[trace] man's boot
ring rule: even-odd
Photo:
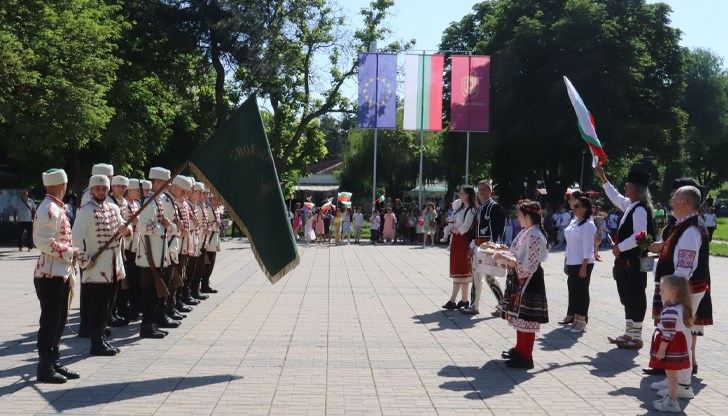
[[[145,338],[160,339],[165,337],[166,335],[158,330],[154,325],[150,324],[148,325],[144,325],[141,327],[140,336],[141,338]]]
[[[165,310],[166,314],[169,318],[173,320],[180,321],[186,317],[186,315],[179,314],[177,310],[176,311],[175,304],[169,299],[168,299]]]
[[[37,369],[37,381],[42,382],[56,384],[62,384],[67,382],[67,378],[61,374],[57,373],[52,364],[52,361],[49,353],[39,351],[39,363]]]
[[[191,306],[187,305],[182,301],[182,297],[181,293],[177,295],[175,308],[181,313],[188,313],[192,311],[193,309]]]
[[[117,351],[107,343],[105,341],[105,337],[100,333],[92,334],[91,343],[90,355],[95,356],[113,356],[117,355]]]
[[[180,322],[169,318],[165,312],[167,308],[163,305],[160,306],[162,312],[157,319],[156,322],[159,328],[178,328],[181,324]]]
[[[218,293],[218,290],[212,288],[209,283],[209,278],[203,278],[201,283],[201,287],[200,292],[202,293],[211,294]]]
[[[69,379],[76,379],[80,378],[80,374],[65,367],[60,364],[60,357],[58,348],[54,348],[51,353],[51,358],[53,369],[59,374]]]
[[[209,298],[209,296],[201,293],[200,292],[199,287],[200,289],[200,277],[196,276],[193,280],[190,287],[191,295],[194,298],[198,300],[205,300]]]
[[[183,289],[182,296],[182,300],[185,304],[190,305],[197,305],[201,302],[200,301],[191,296],[191,290],[188,283]]]
[[[120,290],[117,300],[117,313],[120,317],[125,319],[130,322],[137,320],[139,316],[138,312],[134,310],[130,307],[129,296],[129,290]]]

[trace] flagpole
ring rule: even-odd
[[[423,210],[423,164],[424,142],[424,132],[422,129],[420,132],[420,159],[419,180],[420,184],[419,191],[419,208]]]
[[[376,127],[374,130],[374,149],[373,168],[373,172],[372,195],[372,211],[376,205],[377,177],[377,151],[378,137],[377,139],[378,130]]]
[[[420,158],[419,181],[419,209],[423,209],[423,164],[424,142],[424,105],[425,99],[424,95],[422,100],[419,104],[421,108],[420,115],[421,113],[420,120]],[[422,63],[422,67],[420,72],[424,74],[424,64],[425,66],[424,57],[426,53],[423,49],[422,53],[423,57]],[[421,91],[424,91],[425,78],[423,75],[422,80]]]
[[[469,166],[470,144],[470,131],[467,131],[466,140],[466,156],[465,177],[465,185],[469,185]]]

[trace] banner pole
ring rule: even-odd
[[[377,156],[378,134],[378,130],[376,127],[374,130],[374,149],[373,168],[373,172],[372,195],[372,210],[374,210],[376,203],[377,181]]]
[[[423,209],[423,164],[424,142],[424,130],[420,130],[420,158],[419,181],[419,209]]]
[[[468,131],[466,137],[466,156],[465,177],[465,185],[469,185],[469,166],[470,144],[470,131]]]

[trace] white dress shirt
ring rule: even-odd
[[[596,233],[596,226],[591,218],[587,219],[585,223],[579,226],[581,220],[576,218],[564,229],[564,235],[567,243],[565,256],[566,260],[566,265],[579,265],[583,264],[583,260],[587,259],[590,264],[595,263],[594,250],[594,237]]]
[[[605,192],[614,205],[624,212],[619,225],[621,227],[630,211],[634,210],[632,217],[633,225],[633,229],[630,237],[619,243],[618,246],[621,252],[628,251],[638,246],[634,234],[647,230],[648,221],[647,220],[647,213],[645,209],[641,207],[634,208],[640,201],[633,202],[619,193],[610,182],[608,182],[603,185]]]

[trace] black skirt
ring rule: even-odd
[[[545,285],[544,272],[540,265],[530,278],[522,280],[518,279],[515,273],[511,273],[507,276],[506,287],[503,300],[503,310],[502,317],[506,319],[510,316],[519,318],[526,321],[542,323],[549,323],[547,301]]]

